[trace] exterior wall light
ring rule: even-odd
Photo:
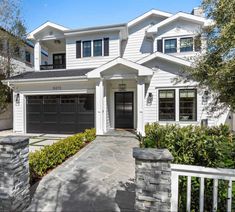
[[[18,92],[15,97],[16,106],[17,105],[21,104],[20,103],[20,94]]]
[[[150,104],[152,103],[153,99],[153,94],[151,93],[149,93],[147,99],[147,103]]]
[[[202,97],[202,102],[204,105],[208,103],[209,95],[209,91],[204,91],[204,93]]]

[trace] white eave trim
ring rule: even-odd
[[[31,32],[27,35],[27,39],[32,40],[36,39],[35,38],[35,34],[39,33],[41,31],[47,27],[48,27],[48,26],[59,30],[63,32],[63,31],[68,30],[70,29],[67,28],[62,26],[48,21],[48,22],[45,23],[40,26]]]
[[[23,79],[16,79],[8,80],[4,80],[1,82],[5,85],[13,84],[30,83],[40,83],[51,82],[66,81],[64,82],[69,81],[88,81],[87,77],[86,76],[82,76],[76,77],[77,76],[72,76],[70,77],[58,77],[54,78],[56,77],[50,78],[39,78]]]
[[[169,55],[161,53],[162,52],[156,52],[152,54],[137,61],[138,64],[143,64],[156,58],[158,58],[174,63],[189,67],[193,66],[192,65],[192,63],[186,60]]]
[[[155,25],[151,27],[147,30],[147,33],[156,33],[158,30],[160,28],[180,18],[180,19],[190,21],[195,23],[200,24],[203,26],[208,25],[208,23],[206,22],[210,21],[202,17],[200,17],[193,15],[181,12],[180,12],[176,14]]]
[[[138,71],[138,76],[152,76],[153,74],[153,70],[149,68],[125,59],[121,58],[117,58],[112,61],[105,64],[92,71],[88,73],[87,74],[87,78],[99,78],[101,77],[101,73],[104,71],[117,65],[123,65],[131,68]]]
[[[129,22],[127,26],[130,27],[134,25],[148,17],[152,15],[160,16],[168,18],[172,16],[172,14],[170,13],[165,12],[153,9],[153,10],[148,11],[150,12],[145,13],[142,15]]]

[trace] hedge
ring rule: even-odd
[[[77,134],[61,140],[49,146],[46,146],[42,148],[42,149],[35,152],[29,154],[29,166],[30,170],[31,184],[33,183],[44,176],[48,171],[56,167],[62,163],[68,158],[75,154],[76,153],[88,143],[95,139],[95,129],[84,130],[86,132]]]
[[[155,123],[146,125],[146,137],[141,139],[140,146],[147,148],[167,148],[172,154],[174,158],[173,163],[180,164],[201,166],[218,168],[235,168],[235,139],[227,126],[223,125],[216,127],[209,127],[191,126],[181,127],[177,125],[167,125],[163,126]],[[199,199],[199,194],[200,184],[198,178],[192,178],[192,196],[194,197],[192,200],[192,211],[198,211]],[[228,185],[226,182],[222,181],[219,185],[219,206],[218,211],[226,211],[226,198],[227,193],[226,189]],[[206,180],[205,185],[206,192],[205,193],[205,211],[212,211],[212,190],[213,184],[212,180]],[[181,178],[179,188],[180,200],[179,198],[180,211],[186,211],[186,188],[187,182],[185,178]],[[235,205],[234,201],[232,205]]]

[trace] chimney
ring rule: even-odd
[[[196,16],[203,17],[205,16],[204,12],[202,7],[196,7],[192,10],[191,14]]]

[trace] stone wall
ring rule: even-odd
[[[136,175],[135,179],[136,183],[136,196],[135,209],[140,212],[147,211],[171,211],[171,167],[170,165],[173,158],[169,151],[166,149],[149,149],[133,148],[133,156],[136,162]]]
[[[30,199],[29,190],[29,164],[28,160],[29,148],[29,139],[20,137],[12,137],[11,136],[0,139],[0,212],[6,212],[21,211],[27,207],[29,203]]]

